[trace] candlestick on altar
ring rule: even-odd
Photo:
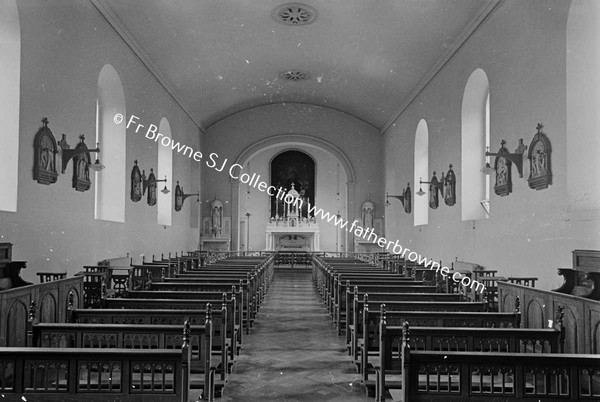
[[[307,219],[311,218],[310,217],[310,201],[308,197],[307,199]]]
[[[279,205],[277,197],[275,197],[276,209],[276,216],[277,218],[279,214],[278,213],[278,205]]]

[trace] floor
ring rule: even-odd
[[[244,337],[243,349],[238,358],[223,394],[218,402],[241,401],[374,401],[366,396],[364,389],[360,384],[360,377],[346,352],[345,336],[338,336],[330,319],[312,282],[310,270],[277,268],[268,294],[250,334]]]

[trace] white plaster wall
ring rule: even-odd
[[[506,139],[508,149],[513,152],[521,137],[528,146],[536,130],[536,123],[541,122],[552,144],[553,183],[548,189],[537,191],[528,188],[529,167],[525,158],[524,178],[520,180],[515,168],[512,173],[513,191],[508,197],[500,197],[491,192],[491,219],[461,222],[460,196],[453,208],[442,203],[437,210],[429,210],[429,224],[421,228],[412,228],[412,215],[405,214],[398,205],[386,211],[388,237],[397,237],[405,246],[433,259],[449,264],[456,258],[481,264],[490,269],[496,269],[504,276],[519,276],[530,275],[540,277],[539,288],[556,288],[563,281],[556,273],[556,268],[572,266],[571,253],[572,249],[598,249],[600,245],[600,221],[596,218],[572,219],[569,213],[567,179],[569,172],[592,181],[594,177],[580,164],[567,164],[567,144],[572,133],[567,130],[566,31],[567,16],[570,2],[560,0],[546,1],[524,1],[508,0],[471,37],[385,134],[385,189],[395,194],[412,178],[414,134],[419,119],[425,118],[429,126],[430,170],[445,171],[449,163],[453,164],[458,179],[456,194],[461,194],[460,138],[462,94],[469,76],[476,68],[483,68],[490,81],[490,124],[492,151],[498,151],[501,139]],[[577,133],[577,141],[595,140],[598,134],[593,129]]]

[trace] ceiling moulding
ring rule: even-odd
[[[319,105],[312,103],[297,102],[281,101],[283,102],[267,103],[248,107],[236,111],[228,115],[223,117],[209,125],[206,129],[206,131],[211,131],[211,129],[232,117],[245,112],[255,109],[289,105],[297,105],[309,107],[317,109],[323,109],[332,111],[349,116],[354,119],[371,128],[377,132],[379,132],[379,128],[367,121],[355,115],[343,110],[328,106],[323,105]]]
[[[441,58],[427,71],[419,82],[404,100],[399,109],[394,115],[381,129],[380,132],[383,136],[407,108],[444,67],[452,58],[468,39],[494,11],[498,9],[500,5],[506,0],[490,0],[483,5],[475,16],[466,24],[464,29],[455,39]]]
[[[173,87],[160,71],[158,67],[154,64],[146,52],[125,26],[123,22],[104,0],[89,0],[105,19],[108,23],[123,40],[148,70],[157,80],[160,84],[187,115],[197,126],[202,134],[205,134],[205,130],[186,105]]]

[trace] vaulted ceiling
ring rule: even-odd
[[[302,103],[331,108],[350,114],[383,132],[501,0],[307,0],[301,4],[272,0],[91,0],[94,4],[201,128],[205,129],[228,116],[250,108],[279,103]]]

